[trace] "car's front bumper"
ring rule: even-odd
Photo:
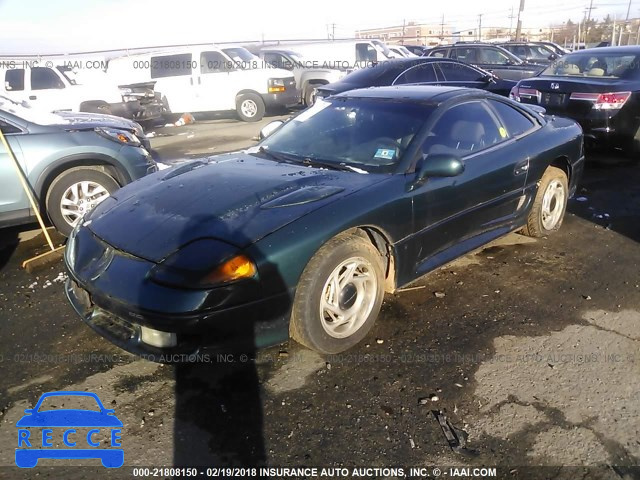
[[[267,108],[279,108],[293,106],[299,104],[301,92],[294,86],[288,86],[284,92],[265,94],[260,94]]]
[[[288,336],[288,324],[290,312],[291,297],[288,292],[282,294],[212,311],[191,312],[178,314],[144,311],[139,306],[126,304],[99,292],[90,293],[70,276],[65,285],[66,296],[79,316],[94,330],[105,338],[126,351],[160,363],[174,363],[184,361],[197,361],[203,358],[200,354],[207,351],[232,348],[248,351],[285,341]],[[175,334],[178,343],[174,346],[161,348],[145,343],[142,338],[142,327]]]
[[[109,104],[112,114],[118,116],[134,120],[138,122],[142,122],[160,119],[163,114],[163,106],[160,100],[153,99],[152,101],[144,102],[137,100]]]

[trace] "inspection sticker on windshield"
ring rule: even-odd
[[[389,160],[393,160],[395,156],[396,151],[393,149],[377,149],[376,154],[375,153],[374,158]]]

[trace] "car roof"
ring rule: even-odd
[[[626,46],[621,46],[601,47],[585,49],[575,51],[570,54],[577,54],[586,52],[590,53],[594,53],[596,52],[600,54],[615,53],[629,53],[640,54],[640,45],[630,45]]]
[[[259,50],[262,53],[279,53],[292,54],[296,54],[298,53],[294,50],[282,48],[275,48],[271,47],[269,48],[263,48]]]
[[[387,99],[405,102],[414,102],[427,103],[435,105],[439,104],[454,97],[465,96],[488,96],[487,92],[483,90],[460,87],[432,86],[424,85],[406,85],[404,86],[395,86],[373,87],[352,90],[335,95],[336,98],[358,98]]]

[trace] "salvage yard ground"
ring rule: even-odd
[[[21,262],[43,246],[41,237],[17,243],[15,229],[0,234],[0,358],[3,380],[0,386],[0,478],[28,476],[13,465],[17,420],[46,390],[94,390],[123,422],[124,465],[269,465],[368,466],[473,465],[502,466],[501,474],[531,479],[527,465],[599,465],[584,478],[603,479],[638,478],[629,468],[640,464],[640,169],[612,153],[591,155],[580,190],[558,235],[536,241],[514,233],[435,272],[395,295],[387,295],[379,320],[366,341],[344,354],[322,357],[292,342],[258,352],[256,360],[213,356],[209,364],[164,366],[134,358],[96,335],[78,319],[63,295],[64,266],[61,261],[31,275],[20,269]],[[181,127],[156,129],[152,144],[162,162],[238,149],[253,144],[243,139],[256,137],[261,127],[278,116],[251,125],[228,119],[215,119]],[[466,442],[466,456],[451,450],[432,411],[444,412]],[[576,471],[548,470],[548,478],[576,478]],[[63,478],[82,478],[87,471],[70,467]],[[43,460],[42,466],[65,463]]]

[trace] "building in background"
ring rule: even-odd
[[[394,44],[401,44],[431,46],[451,42],[452,30],[451,26],[445,23],[423,23],[409,22],[403,25],[366,29],[356,31],[356,38],[379,39],[387,43]]]

